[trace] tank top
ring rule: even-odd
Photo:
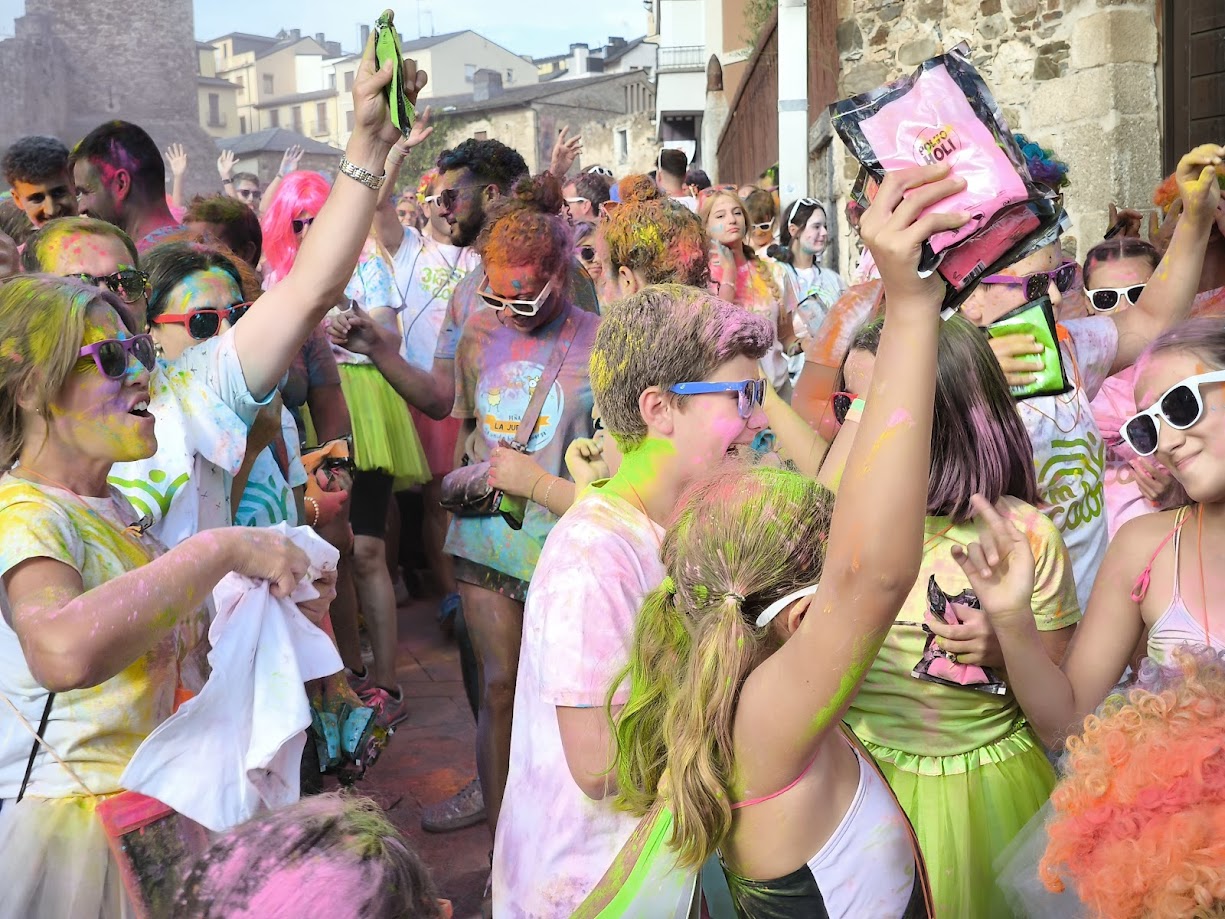
[[[1143,599],[1153,561],[1168,540],[1173,539],[1173,586],[1171,599],[1167,608],[1151,629],[1148,642],[1148,655],[1160,665],[1171,664],[1173,651],[1180,646],[1208,644],[1216,650],[1225,649],[1225,642],[1206,632],[1204,624],[1191,613],[1181,595],[1180,584],[1180,552],[1181,530],[1189,515],[1185,506],[1178,511],[1173,532],[1162,541],[1141,578],[1133,599]]]
[[[845,815],[824,845],[802,866],[784,877],[768,880],[754,880],[741,877],[722,865],[739,919],[829,919],[869,917],[876,919],[921,919],[930,915],[926,895],[927,878],[908,819],[867,751],[847,735],[860,767],[859,784]],[[811,768],[812,762],[791,784],[773,794],[734,804],[733,809],[749,807],[778,797],[795,787]]]

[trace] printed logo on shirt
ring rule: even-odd
[[[436,300],[445,301],[449,300],[458,284],[466,275],[467,271],[458,267],[446,266],[424,266],[419,273],[419,287],[426,294]]]
[[[518,433],[519,425],[543,373],[543,366],[532,362],[514,361],[503,365],[481,382],[476,401],[477,414],[487,441],[491,443],[514,439]],[[555,381],[543,404],[536,426],[527,446],[528,452],[537,452],[545,447],[553,440],[564,409],[564,394],[559,382]]]
[[[108,476],[108,481],[123,492],[128,501],[141,516],[150,515],[159,520],[165,519],[176,494],[190,479],[189,473],[184,473],[167,484],[167,473],[159,469],[152,469],[148,474],[148,480],[125,480],[114,475]]]
[[[1092,433],[1086,433],[1085,437],[1072,440],[1051,440],[1052,454],[1038,471],[1039,494],[1046,505],[1045,512],[1061,531],[1072,531],[1102,515],[1104,508],[1105,441]]]

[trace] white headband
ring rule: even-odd
[[[757,627],[763,627],[773,620],[782,610],[795,601],[815,594],[820,586],[818,582],[795,591],[784,596],[770,604],[757,618],[756,623]]]

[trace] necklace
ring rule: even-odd
[[[1083,408],[1082,399],[1081,379],[1074,349],[1069,348],[1068,353],[1073,373],[1073,389],[1069,400],[1064,400],[1061,404],[1068,405],[1073,398],[1076,404],[1076,414],[1071,426],[1067,429],[1062,428],[1057,421],[1057,417],[1048,414],[1027,400],[1020,400],[1018,404],[1048,419],[1061,434],[1069,434],[1075,431],[1081,420],[1081,413]],[[1056,343],[1062,354],[1062,336],[1057,334]],[[1059,396],[1053,396],[1057,404],[1061,401]]]
[[[55,480],[23,465],[11,470],[10,474],[23,478],[33,477],[68,493],[80,503],[87,513],[110,528],[114,529],[135,540],[139,540],[147,530],[151,528],[154,522],[151,515],[146,515],[121,530],[115,523],[97,512],[85,499],[70,488]],[[111,497],[112,506],[115,500]]]

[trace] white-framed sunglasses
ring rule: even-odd
[[[1120,305],[1121,298],[1125,297],[1131,305],[1136,305],[1146,287],[1145,283],[1124,288],[1108,288],[1086,289],[1085,294],[1093,308],[1099,312],[1111,312]]]
[[[803,598],[815,595],[820,586],[819,582],[792,592],[778,599],[765,608],[755,621],[756,627],[763,627],[767,625],[784,609],[792,603]]]
[[[436,206],[440,204],[441,200],[441,195],[437,194],[427,195],[423,200],[424,204],[432,206]]]
[[[796,200],[793,204],[788,214],[787,222],[788,226],[793,224],[794,218],[800,207],[823,207],[818,199],[806,197],[803,197]]]
[[[564,198],[565,205],[576,205],[582,203],[590,204],[591,203],[589,199],[585,197],[577,196],[579,197],[568,197]]]
[[[598,175],[610,179],[614,178],[614,174],[610,168],[599,166],[592,166],[585,170],[588,174]]]
[[[768,221],[770,222],[752,224],[753,229],[764,232],[772,229],[774,225],[774,221]]]
[[[1187,430],[1201,420],[1204,410],[1203,400],[1200,389],[1203,384],[1225,382],[1225,371],[1214,371],[1186,378],[1166,391],[1151,407],[1128,418],[1120,428],[1120,434],[1125,442],[1140,456],[1149,456],[1156,452],[1158,445],[1160,424],[1165,423],[1177,430]]]
[[[488,289],[488,281],[487,276],[482,282],[478,292],[481,298],[489,308],[499,311],[508,309],[516,315],[528,317],[537,315],[541,307],[551,293],[553,286],[553,279],[549,280],[541,291],[532,300],[501,297]]]

